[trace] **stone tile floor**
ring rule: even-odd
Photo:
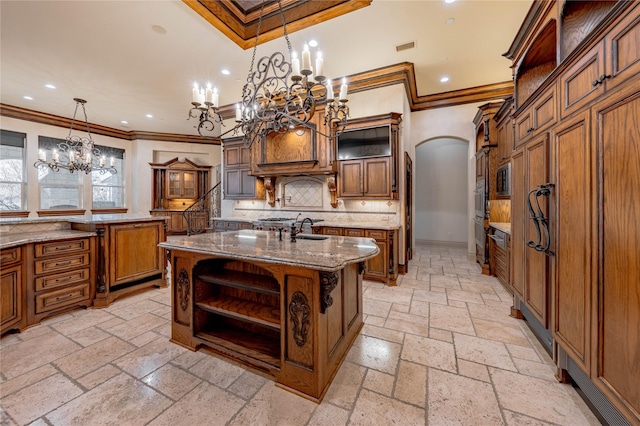
[[[600,424],[571,386],[555,382],[553,363],[524,323],[508,316],[511,298],[495,278],[479,275],[479,269],[463,249],[418,245],[408,271],[393,288],[369,281],[364,283],[365,324],[320,406],[279,388],[267,378],[203,352],[191,352],[170,342],[170,290],[156,289],[116,301],[109,308],[84,310],[53,318],[22,333],[9,335],[0,340],[0,425],[271,425],[539,425],[595,425]]]

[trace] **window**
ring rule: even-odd
[[[95,148],[100,149],[100,155],[105,157],[108,162],[113,158],[114,166],[117,171],[115,174],[105,171],[97,171],[95,170],[91,172],[92,186],[92,208],[96,209],[115,208],[124,208],[124,194],[125,190],[124,173],[124,150],[110,147],[96,145]]]
[[[0,139],[0,211],[13,210],[26,210],[26,183],[25,160],[25,144],[26,134],[5,130],[1,130]]]
[[[83,172],[77,172],[71,173],[63,169],[57,173],[48,168],[38,169],[38,179],[40,191],[40,210],[50,210],[79,209],[83,208]],[[39,150],[43,150],[46,154],[47,158],[51,158],[54,149],[58,149],[58,144],[65,141],[60,139],[39,136]]]

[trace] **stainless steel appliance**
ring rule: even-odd
[[[506,250],[506,233],[500,230],[494,228],[494,230],[493,234],[489,236],[492,240],[493,239],[496,245],[504,250]]]
[[[282,229],[288,232],[292,225],[299,227],[303,219],[299,214],[297,218],[283,218],[279,217],[271,218],[264,218],[258,219],[252,222],[253,226],[255,230],[269,230],[274,231]],[[302,232],[309,234],[312,234],[311,224],[306,220],[302,227]],[[310,219],[314,223],[323,221],[323,219]]]
[[[485,180],[481,180],[477,182],[475,192],[474,190],[475,198],[475,216],[484,218],[485,214]]]
[[[499,196],[511,196],[511,166],[509,162],[497,169],[496,176],[496,194]]]

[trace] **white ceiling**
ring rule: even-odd
[[[251,50],[243,51],[181,1],[165,0],[113,1],[23,1],[1,0],[0,103],[68,117],[73,115],[75,97],[86,98],[88,121],[118,129],[196,135],[194,120],[186,121],[193,82],[210,82],[219,89],[221,106],[238,102],[251,59]],[[332,79],[406,61],[414,63],[419,95],[433,94],[511,80],[510,62],[501,56],[509,47],[531,4],[530,0],[461,0],[448,4],[441,0],[375,0],[369,6],[289,35],[293,49],[300,51],[304,42],[313,39],[317,40],[324,56],[326,73]],[[287,49],[282,38],[258,46],[257,58]],[[416,43],[415,49],[396,52],[395,46],[412,41]],[[153,31],[153,25],[166,28],[166,35]],[[228,77],[219,72],[226,67],[232,72]],[[439,81],[444,74],[451,80],[444,84]],[[56,90],[46,88],[45,84],[55,84]],[[25,95],[33,97],[32,101],[24,99]]]

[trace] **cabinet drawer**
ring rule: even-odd
[[[36,313],[41,313],[56,309],[61,307],[78,303],[85,300],[89,300],[90,296],[90,287],[88,282],[84,284],[78,285],[54,291],[44,293],[36,296]]]
[[[69,240],[35,244],[34,249],[35,257],[37,258],[55,254],[62,254],[80,251],[89,251],[89,239],[85,237],[85,239]]]
[[[336,227],[325,227],[323,231],[323,234],[328,235],[342,236],[343,235],[343,231],[342,228]]]
[[[383,230],[366,230],[365,235],[367,236],[365,237],[373,238],[377,240],[386,240],[387,238],[387,232]]]
[[[364,230],[362,229],[352,229],[346,228],[348,229],[344,229],[344,236],[359,237],[363,237],[364,235]]]
[[[4,266],[8,265],[12,263],[17,262],[21,260],[21,251],[20,247],[15,247],[0,251],[0,263]]]
[[[90,268],[85,268],[81,269],[74,269],[74,270],[58,274],[35,278],[35,291],[47,290],[58,287],[85,281],[88,281],[90,277]]]
[[[35,261],[35,274],[41,274],[62,271],[67,269],[85,267],[89,265],[89,253],[82,253],[75,255],[71,255],[62,257],[39,260]]]

